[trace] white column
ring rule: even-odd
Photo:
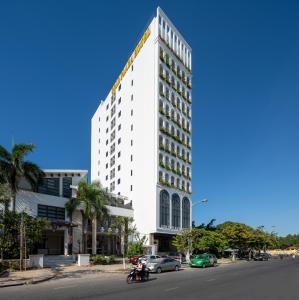
[[[64,255],[68,255],[69,254],[68,251],[68,243],[69,239],[68,228],[67,228],[65,229],[64,230]]]

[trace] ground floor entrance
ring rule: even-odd
[[[38,251],[38,253],[48,255],[63,255],[64,253],[64,230],[55,230],[57,231],[49,230],[45,230],[43,234],[42,241],[39,246]]]
[[[175,235],[166,234],[158,233],[154,233],[153,236],[153,241],[157,248],[157,252],[161,254],[169,254],[169,252],[176,252],[176,250],[175,245],[174,247],[172,243],[173,241],[173,237],[174,239]]]

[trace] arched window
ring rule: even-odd
[[[162,190],[160,193],[160,226],[169,226],[170,205],[169,194],[166,190]]]
[[[180,199],[178,195],[179,194],[173,194],[172,197],[172,226],[176,228],[179,228],[180,226],[180,210],[181,212],[180,203]]]
[[[182,201],[182,227],[185,228],[189,228],[190,226],[190,202],[188,198],[184,197]]]

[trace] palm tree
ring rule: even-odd
[[[82,234],[83,248],[83,252],[87,252],[87,230],[88,220],[100,219],[108,215],[108,210],[105,205],[105,201],[106,193],[99,182],[94,182],[90,184],[86,181],[81,181],[78,185],[77,194],[76,198],[72,198],[67,202],[65,206],[69,216],[72,222],[72,214],[76,209],[80,210],[82,218]]]
[[[44,175],[43,171],[41,170],[39,166],[31,162],[24,160],[25,156],[33,152],[35,146],[32,144],[15,144],[12,149],[11,153],[2,146],[0,144],[0,174],[2,174],[2,180],[6,182],[9,188],[11,194],[11,198],[13,210],[14,212],[16,208],[16,197],[19,187],[20,179],[23,177],[28,181],[34,191],[36,190],[39,183]]]

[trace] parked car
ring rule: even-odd
[[[140,258],[144,255],[136,255],[129,258],[129,263],[134,264],[132,265],[137,265],[139,258]]]
[[[256,254],[253,258],[255,261],[268,261],[271,257],[271,255],[267,253],[260,253]]]
[[[151,272],[155,272],[160,273],[166,271],[179,271],[181,265],[179,261],[171,258],[159,258],[157,259],[153,259],[149,260],[147,266],[150,271]]]
[[[217,265],[217,259],[216,255],[207,253],[204,254],[196,255],[194,255],[192,256],[189,263],[190,267],[201,267],[203,268],[211,266],[215,266],[216,263]]]
[[[181,254],[176,252],[170,252],[168,256],[166,257],[171,258],[177,260],[182,262],[182,263],[186,261],[186,259],[185,254]]]
[[[139,260],[144,260],[148,262],[149,260],[153,260],[156,259],[161,258],[161,256],[155,255],[145,255],[141,257],[140,256]]]

